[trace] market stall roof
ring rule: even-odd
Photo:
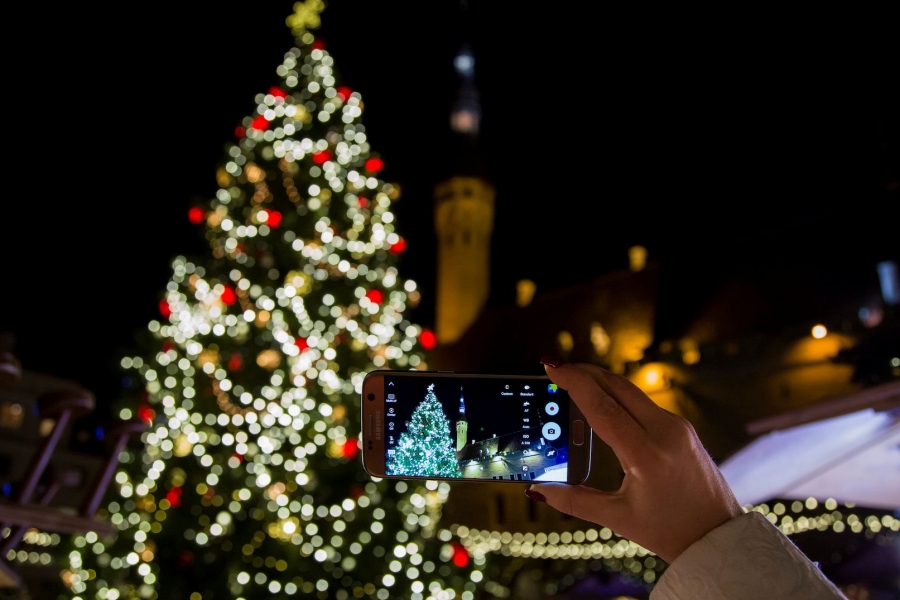
[[[719,464],[722,472],[742,504],[757,504],[775,499],[831,498],[842,503],[854,503],[861,506],[894,510],[900,509],[900,381],[893,381],[805,409],[750,423],[747,428],[749,433],[760,436]]]

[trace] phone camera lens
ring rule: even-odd
[[[375,394],[373,393],[369,393],[367,397],[369,401],[373,401],[375,398]]]

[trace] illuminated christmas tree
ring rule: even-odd
[[[456,477],[460,476],[453,440],[450,435],[450,424],[436,395],[435,396],[432,383],[427,389],[426,397],[415,409],[406,425],[407,430],[401,433],[397,446],[387,463],[387,474],[398,475]]]
[[[420,299],[415,282],[401,278],[396,265],[406,243],[396,232],[392,206],[401,190],[378,177],[384,162],[371,150],[361,118],[364,108],[360,94],[339,83],[332,57],[312,32],[325,5],[319,0],[307,0],[287,19],[297,42],[277,69],[278,83],[257,97],[252,113],[243,119],[216,175],[218,190],[207,205],[194,207],[188,217],[203,228],[212,253],[204,259],[177,258],[160,305],[161,318],[149,323],[144,351],[121,360],[135,391],[117,411],[122,418],[142,418],[148,426],[139,448],[121,454],[119,469],[97,515],[119,528],[115,539],[98,539],[95,534],[74,536],[63,578],[74,598],[191,600],[273,598],[473,598],[484,559],[471,559],[439,521],[448,483],[372,480],[362,469],[359,453],[360,386],[365,373],[376,368],[426,368],[422,353],[434,344],[434,335],[403,317]]]

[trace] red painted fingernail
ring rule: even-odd
[[[546,503],[546,499],[544,495],[536,491],[529,489],[525,489],[525,495],[529,498],[535,501]]]
[[[558,368],[566,364],[565,361],[555,356],[549,355],[544,355],[540,360],[541,363],[547,366],[554,368]]]

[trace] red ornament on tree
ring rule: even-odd
[[[395,244],[390,245],[389,251],[395,254],[400,254],[405,250],[407,246],[407,242],[402,237]]]
[[[180,499],[182,492],[182,487],[174,487],[168,491],[166,495],[166,499],[170,504],[173,508],[177,508],[180,504]]]
[[[368,204],[368,199],[362,196],[358,196],[357,199],[357,203],[360,208],[365,208]]]
[[[456,541],[452,541],[451,543],[453,550],[453,554],[452,559],[455,565],[461,568],[466,566],[469,561],[469,554],[463,545]]]
[[[330,150],[324,150],[322,151],[313,153],[312,157],[314,162],[319,165],[320,165],[331,159],[334,156]]]
[[[377,158],[369,158],[365,164],[365,168],[370,171],[376,172],[381,171],[384,167],[384,163],[381,159]]]
[[[198,224],[202,222],[205,218],[206,211],[199,207],[193,207],[189,209],[188,216],[189,221],[193,224]]]
[[[301,352],[309,348],[309,346],[305,338],[295,337],[294,340],[295,345],[299,348]]]
[[[383,300],[383,292],[377,289],[373,289],[366,292],[366,297],[372,302],[376,304],[381,304]]]
[[[171,309],[166,299],[161,299],[158,306],[160,312],[163,317],[167,319],[171,314]]]
[[[322,41],[318,39],[314,41],[312,45],[313,49],[324,50],[325,47],[323,42]]]
[[[359,448],[357,439],[349,439],[342,445],[342,453],[344,457],[352,459],[357,455]]]
[[[155,411],[148,405],[144,404],[139,407],[138,412],[138,417],[145,423],[150,426],[155,418]]]
[[[246,128],[243,126],[237,126],[235,129],[234,133],[237,138],[242,138],[246,136]]]
[[[236,295],[233,289],[226,284],[220,298],[226,305],[233,305],[236,301]]]
[[[419,338],[420,343],[426,350],[430,350],[434,348],[436,344],[436,335],[431,331],[424,328]]]
[[[268,93],[275,97],[280,98],[284,98],[287,96],[286,92],[275,86],[271,86]]]
[[[253,120],[251,127],[256,130],[261,131],[267,130],[269,126],[269,122],[264,116],[260,115]]]
[[[344,86],[336,88],[337,94],[341,99],[342,101],[346,102],[351,95],[352,91],[349,87]]]
[[[283,217],[281,213],[277,211],[271,210],[267,212],[267,219],[266,223],[272,228],[276,228],[281,222]]]
[[[233,372],[241,368],[243,361],[242,357],[239,353],[235,353],[229,358],[228,365],[228,370]]]

